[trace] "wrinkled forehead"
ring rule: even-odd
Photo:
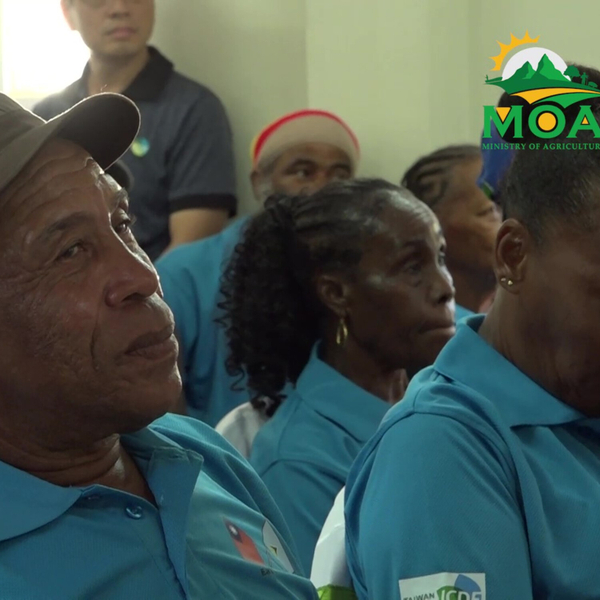
[[[386,234],[395,245],[403,245],[408,239],[423,238],[436,239],[442,237],[442,230],[439,222],[435,214],[427,205],[416,198],[409,191],[397,192],[389,192],[389,202],[380,215],[380,219],[382,226],[382,233]]]
[[[323,143],[301,143],[288,148],[274,159],[276,168],[283,168],[295,162],[311,162],[321,166],[327,167],[339,164],[345,166],[351,169],[351,161],[349,156],[340,148],[334,145]]]
[[[390,210],[397,214],[400,219],[404,213],[405,218],[410,218],[420,219],[427,222],[437,223],[437,218],[432,210],[423,202],[414,196],[410,191],[404,189],[401,191],[393,191],[389,192],[389,206]]]
[[[15,222],[21,222],[42,206],[79,189],[98,186],[103,171],[84,149],[69,141],[57,139],[46,143],[17,177],[0,195],[0,228],[9,222],[13,227]]]

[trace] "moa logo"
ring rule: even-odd
[[[600,90],[595,82],[590,82],[588,74],[572,65],[568,66],[560,56],[551,50],[536,45],[540,37],[532,38],[527,31],[521,40],[511,34],[511,42],[505,45],[500,42],[500,54],[489,58],[495,63],[491,74],[502,73],[494,77],[486,75],[485,84],[499,87],[511,96],[520,98],[525,101],[509,107],[484,106],[484,139],[491,139],[493,125],[502,137],[510,131],[515,139],[522,139],[524,126],[536,137],[542,140],[552,139],[562,134],[567,126],[564,109],[584,101],[600,97]],[[600,126],[593,116],[591,106],[587,104],[580,106],[578,113],[567,134],[567,138],[575,138],[580,130],[591,131],[594,138],[600,139]],[[524,123],[523,104],[528,104],[533,107]],[[529,46],[515,53],[510,59],[505,60],[513,50],[522,46]],[[591,147],[596,144],[584,144]]]

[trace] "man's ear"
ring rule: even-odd
[[[266,200],[262,197],[263,193],[263,178],[261,173],[259,173],[257,169],[253,169],[250,175],[250,179],[253,191],[255,198],[261,204]]]
[[[341,277],[335,274],[319,274],[316,278],[316,293],[320,302],[341,319],[347,316],[350,302],[351,288],[349,284]]]
[[[72,7],[73,0],[61,0],[61,6],[64,17],[67,23],[71,30],[76,31],[77,29],[77,25],[74,18]]]
[[[497,235],[495,256],[496,260],[496,274],[500,285],[508,291],[517,292],[526,275],[528,256],[534,243],[530,233],[524,225],[514,218],[505,221],[501,226]]]

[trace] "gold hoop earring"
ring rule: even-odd
[[[347,326],[345,322],[345,318],[341,318],[338,325],[336,333],[336,344],[339,346],[343,346],[347,340],[348,334],[348,330]]]

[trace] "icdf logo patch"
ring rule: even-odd
[[[399,580],[400,600],[486,600],[485,573],[438,573],[432,575],[414,578]]]

